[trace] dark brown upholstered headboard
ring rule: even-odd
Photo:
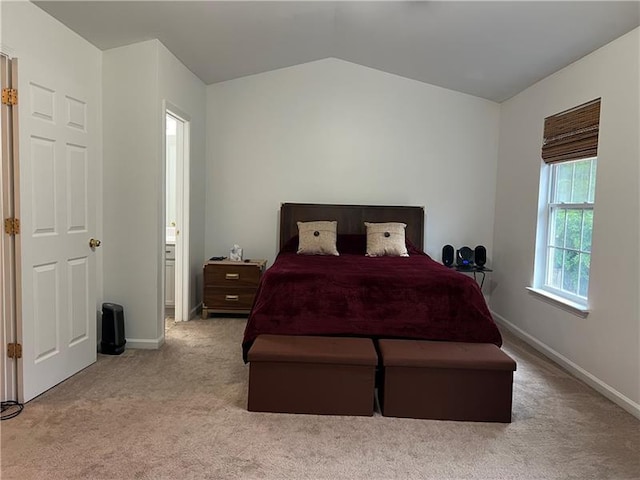
[[[336,220],[338,224],[338,234],[366,234],[364,222],[401,222],[406,224],[406,238],[423,251],[424,231],[424,207],[404,206],[375,206],[353,205],[314,204],[292,203],[282,203],[280,214],[280,249],[291,238],[298,234],[297,221],[319,221],[323,220],[330,221]]]

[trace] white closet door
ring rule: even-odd
[[[98,99],[91,96],[90,87],[77,80],[78,72],[48,69],[39,62],[29,58],[19,58],[20,189],[22,304],[21,341],[23,346],[22,373],[22,400],[27,401],[96,361],[96,253],[88,244],[96,230],[96,182],[99,147],[91,120],[96,117]]]

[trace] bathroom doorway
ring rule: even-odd
[[[188,117],[175,107],[166,104],[164,123],[165,140],[164,145],[165,172],[164,239],[164,316],[165,328],[173,322],[190,320],[189,303],[189,137],[190,124]]]

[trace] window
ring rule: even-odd
[[[545,119],[542,157],[544,164],[542,168],[538,228],[534,285],[533,291],[551,298],[580,312],[585,312],[588,304],[588,291],[590,275],[592,237],[594,217],[597,155],[600,108],[600,98],[580,106],[549,117]]]
[[[591,244],[597,159],[591,159],[560,163],[550,165],[549,191],[546,216],[547,225],[546,268],[543,288],[581,304],[586,304],[588,291],[591,255]]]

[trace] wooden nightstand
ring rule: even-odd
[[[265,269],[267,261],[260,259],[240,262],[225,260],[207,262],[204,266],[204,284],[202,317],[207,318],[210,313],[237,313],[246,314],[250,313],[261,276]]]

